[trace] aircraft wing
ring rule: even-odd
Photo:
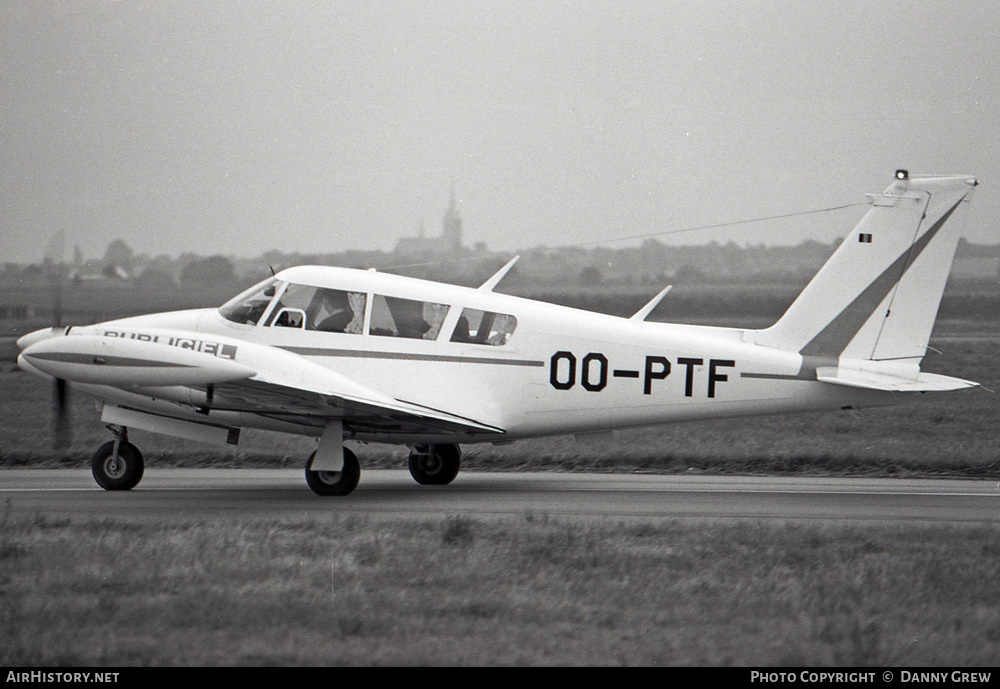
[[[451,433],[474,435],[505,433],[503,429],[437,409],[393,398],[286,349],[225,338],[212,342],[198,340],[199,333],[146,329],[140,333],[108,331],[96,333],[81,327],[80,334],[51,336],[26,345],[19,358],[19,365],[66,381],[111,386],[142,395],[179,386],[207,393],[206,401],[197,403],[206,409],[257,414],[296,423],[321,427],[333,419],[339,419],[356,432],[395,435],[429,435]]]
[[[497,435],[505,433],[503,429],[444,411],[393,398],[358,384],[347,377],[327,369],[321,369],[321,379],[305,383],[281,372],[260,373],[245,380],[233,381],[214,386],[211,409],[260,414],[293,422],[322,424],[331,419],[339,419],[359,433],[418,434],[461,433],[471,435]]]

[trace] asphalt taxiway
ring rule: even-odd
[[[0,469],[0,508],[10,517],[30,516],[168,521],[214,518],[259,518],[271,516],[318,515],[331,512],[394,513],[405,515],[571,515],[597,517],[693,518],[716,520],[751,519],[864,521],[868,522],[1000,522],[1000,488],[996,481],[968,480],[874,479],[615,474],[462,472],[451,485],[439,487],[418,486],[405,470],[363,470],[360,485],[349,497],[318,497],[309,490],[300,470],[186,469],[149,469],[138,487],[129,492],[107,492],[96,486],[88,470]]]

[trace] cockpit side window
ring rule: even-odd
[[[290,284],[272,311],[273,323],[267,323],[276,327],[294,327],[317,331],[362,334],[366,299],[366,294],[297,284]],[[293,314],[290,318],[282,320],[283,314]]]
[[[246,290],[219,307],[219,313],[226,319],[236,323],[245,324],[256,324],[267,309],[268,305],[280,286],[280,281],[272,277]]]
[[[373,300],[370,334],[375,335],[431,340],[436,340],[448,311],[448,305],[378,295],[374,295]]]
[[[468,308],[464,308],[451,337],[451,341],[496,346],[503,346],[517,327],[517,320],[514,316]]]

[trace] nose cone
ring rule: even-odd
[[[16,343],[21,351],[17,358],[16,363],[20,369],[31,374],[45,378],[51,377],[40,370],[29,361],[30,355],[29,351],[29,357],[25,357],[25,351],[41,342],[62,336],[70,329],[65,327],[52,327],[34,331],[19,338]]]
[[[51,327],[34,331],[19,338],[16,343],[18,347],[22,351],[32,345],[47,339],[65,334],[69,328],[61,327]]]

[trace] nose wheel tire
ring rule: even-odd
[[[144,471],[144,464],[142,455],[137,447],[128,442],[119,442],[117,457],[115,453],[115,441],[109,441],[98,448],[92,460],[92,473],[97,483],[106,490],[130,490],[140,482]]]
[[[461,452],[458,445],[432,445],[430,446],[416,446],[409,456],[409,470],[414,480],[421,485],[446,485],[453,481],[459,472]]]
[[[316,452],[311,454],[307,462],[305,474],[307,484],[314,493],[323,496],[340,496],[347,495],[353,491],[359,483],[360,475],[360,466],[357,457],[351,450],[343,448],[344,464],[340,471],[313,471],[311,467]]]

